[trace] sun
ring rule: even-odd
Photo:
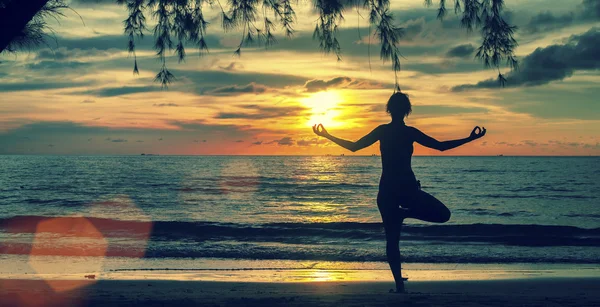
[[[308,97],[301,100],[302,103],[311,109],[311,116],[306,124],[310,126],[317,124],[322,124],[326,127],[334,127],[343,125],[334,119],[341,114],[338,105],[342,100],[341,96],[336,91],[323,91],[315,93]]]

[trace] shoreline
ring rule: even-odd
[[[406,285],[407,293],[401,294],[387,293],[394,284],[390,282],[364,282],[358,281],[340,282],[272,283],[240,282],[143,280],[115,280],[85,281],[61,280],[50,281],[34,280],[14,280],[0,279],[0,299],[4,306],[94,306],[116,305],[137,306],[160,306],[164,305],[183,306],[201,305],[206,306],[398,306],[444,306],[457,307],[466,305],[473,306],[597,306],[600,302],[600,277],[576,278],[565,277],[563,278],[540,278],[496,280],[444,281],[409,281]]]
[[[283,283],[296,282],[330,281],[367,282],[389,282],[393,281],[387,262],[353,262],[294,260],[254,260],[211,258],[143,258],[109,257],[41,256],[19,255],[0,255],[0,279],[23,280],[86,280],[85,276],[94,275],[94,280],[159,280],[225,282],[279,282]],[[547,263],[490,263],[486,264],[468,263],[403,263],[403,275],[414,281],[504,280],[511,279],[552,278],[584,278],[600,276],[600,267],[593,264]]]
[[[47,273],[43,272],[30,274],[0,274],[0,279],[7,280],[56,281],[64,281],[83,282],[89,280],[96,282],[103,281],[143,281],[147,280],[160,281],[195,282],[280,283],[342,282],[393,282],[393,278],[389,269],[292,269],[278,268],[212,269],[168,269],[155,268],[151,269],[121,269],[117,271],[105,272],[97,272],[93,271],[74,273]],[[482,269],[403,269],[403,275],[413,282],[482,281],[524,280],[583,278],[582,279],[600,277],[600,269],[588,267],[577,269],[504,269],[491,266],[488,270]]]
[[[483,306],[600,306],[600,268],[590,265],[524,263],[518,264],[461,264],[459,270],[456,264],[406,264],[402,274],[410,278],[405,284],[407,292],[402,294],[388,293],[395,286],[389,269],[382,269],[383,263],[362,263],[364,269],[332,268],[334,263],[312,265],[330,268],[297,269],[297,265],[309,262],[254,262],[254,268],[248,268],[250,262],[208,259],[194,269],[186,269],[181,261],[167,263],[175,269],[147,268],[110,270],[106,268],[99,272],[73,271],[66,273],[52,272],[28,274],[7,274],[5,270],[0,270],[0,302],[5,306],[224,306],[444,306],[452,307]],[[222,268],[227,265],[237,264],[238,268]],[[355,267],[361,263],[346,264],[350,267]],[[273,268],[273,263],[286,267]],[[199,264],[199,259],[188,259]]]

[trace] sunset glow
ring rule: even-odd
[[[302,99],[302,103],[310,109],[312,114],[307,124],[307,126],[311,127],[316,124],[322,124],[327,127],[338,127],[342,126],[342,122],[336,121],[336,117],[340,115],[339,104],[341,102],[341,98],[339,94],[335,92],[328,91],[326,92],[320,92],[313,94],[309,97]]]
[[[239,42],[239,31],[224,32],[220,27],[220,10],[207,8],[209,53],[200,57],[191,45],[185,62],[179,63],[174,52],[167,53],[166,64],[176,78],[165,90],[152,80],[160,69],[151,32],[135,46],[140,75],[132,74],[133,58],[126,50],[127,37],[123,33],[122,22],[127,16],[126,8],[107,1],[69,1],[78,15],[66,9],[60,23],[50,20],[56,34],[56,41],[28,52],[0,56],[0,154],[139,154],[143,153],[189,155],[299,155],[352,154],[313,134],[311,126],[320,122],[337,137],[356,140],[390,119],[384,105],[394,89],[394,73],[389,62],[379,61],[379,43],[375,37],[368,39],[367,10],[348,10],[337,34],[341,49],[341,61],[320,51],[319,42],[312,38],[316,14],[311,5],[299,5],[293,38],[287,39],[282,31],[275,32],[278,43],[268,48],[250,45],[241,49],[241,56],[231,56]],[[511,20],[519,29],[516,34],[521,70],[515,72],[502,68],[508,77],[507,86],[501,89],[494,79],[499,72],[484,68],[473,56],[482,40],[478,34],[469,34],[460,25],[460,18],[451,13],[440,23],[433,8],[424,8],[422,1],[392,1],[390,9],[405,32],[399,43],[403,68],[398,76],[402,90],[410,95],[414,112],[406,119],[407,123],[440,140],[466,137],[475,124],[488,128],[487,139],[444,153],[416,146],[415,155],[600,155],[600,119],[598,58],[585,58],[596,53],[597,45],[586,46],[600,37],[599,31],[585,6],[590,2],[553,0],[541,7],[530,1],[506,0],[506,8],[511,11]],[[541,13],[556,16],[578,16],[559,25],[538,23]],[[353,154],[368,155],[379,153],[376,145]],[[558,63],[551,67],[540,67],[537,62]],[[555,58],[551,50],[560,50],[563,57]]]

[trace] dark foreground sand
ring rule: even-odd
[[[0,306],[13,306],[39,305],[48,306],[186,306],[190,305],[201,306],[367,306],[544,306],[600,306],[600,278],[540,278],[480,281],[416,281],[407,283],[408,294],[392,294],[388,293],[392,283],[372,282],[326,282],[304,283],[252,283],[218,282],[125,280],[73,281],[8,280],[0,280]]]

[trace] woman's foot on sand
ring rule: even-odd
[[[390,288],[389,293],[400,294],[406,293],[405,288],[402,286],[401,288],[391,289]]]
[[[404,282],[400,283],[402,284],[398,284],[397,283],[395,291],[394,289],[390,289],[389,292],[390,293],[398,293],[398,294],[402,293],[406,293],[404,285]],[[408,279],[403,277],[402,280],[404,281]]]

